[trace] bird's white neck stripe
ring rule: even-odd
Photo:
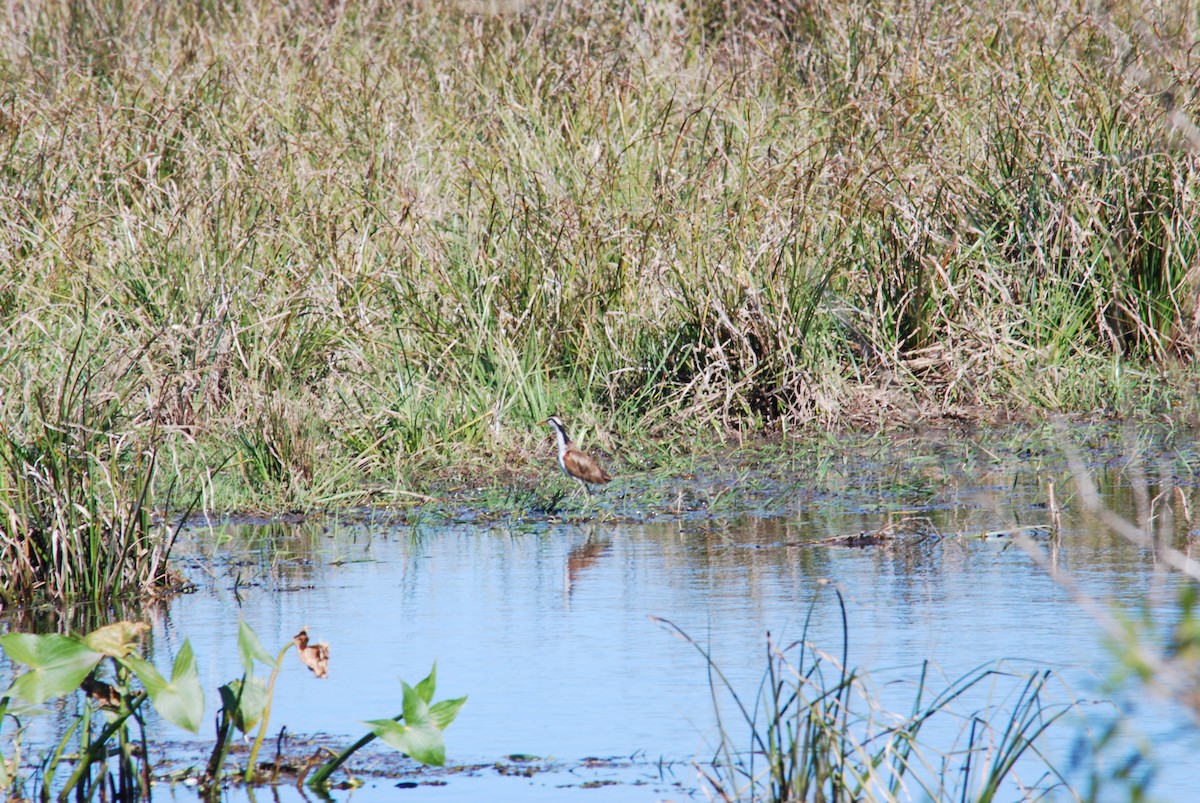
[[[563,428],[555,422],[553,429],[554,428],[557,440],[560,463],[568,448],[569,440]]]

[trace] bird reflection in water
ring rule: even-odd
[[[566,562],[564,588],[566,596],[570,598],[574,585],[582,573],[611,551],[612,545],[608,538],[601,538],[596,536],[596,527],[587,527],[587,536],[584,542],[574,547],[569,551]]]

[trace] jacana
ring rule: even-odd
[[[590,484],[602,485],[608,483],[612,478],[610,474],[602,468],[596,460],[576,447],[571,440],[561,419],[556,415],[552,415],[540,425],[553,427],[557,438],[559,465],[565,474],[578,482],[590,496]]]

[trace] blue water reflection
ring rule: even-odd
[[[438,661],[438,698],[471,697],[447,736],[450,762],[486,764],[517,753],[575,761],[590,757],[636,757],[645,777],[658,761],[676,769],[675,780],[587,791],[601,800],[673,800],[699,785],[689,762],[711,758],[720,739],[707,672],[696,650],[650,618],[667,618],[705,646],[735,687],[751,699],[766,667],[766,633],[779,645],[798,638],[811,614],[809,639],[836,656],[842,651],[842,614],[825,579],[842,591],[849,621],[849,665],[869,671],[884,704],[905,713],[922,660],[929,659],[943,678],[954,679],[988,661],[1003,660],[1011,670],[1053,667],[1063,683],[1058,701],[1111,699],[1101,685],[1114,666],[1095,621],[1032,556],[1008,538],[965,538],[1012,523],[985,506],[956,504],[923,513],[944,537],[859,548],[805,545],[815,539],[880,527],[878,512],[857,512],[645,524],[449,525],[417,528],[364,518],[289,526],[212,525],[193,528],[177,553],[199,590],[175,599],[154,618],[152,649],[164,668],[187,637],[196,651],[210,717],[217,708],[216,688],[241,673],[235,646],[239,619],[248,622],[274,652],[302,626],[333,647],[328,680],[317,680],[290,657],[277,684],[271,731],[357,737],[363,722],[400,712],[400,678],[415,683]],[[1098,532],[1085,522],[1068,527],[1059,542],[1037,538],[1035,549],[1092,596],[1136,605],[1150,599],[1152,616],[1169,616],[1177,582],[1157,568],[1152,555]],[[1153,744],[1164,769],[1154,791],[1169,799],[1186,799],[1200,778],[1188,758],[1197,745],[1193,734],[1168,706],[1142,701],[1132,722]],[[420,792],[437,799],[562,799],[555,783],[468,776]],[[1059,727],[1047,750],[1064,761],[1082,727],[1077,722]],[[210,745],[211,727],[196,738],[161,724],[167,738]],[[354,792],[354,800],[388,799],[390,785]],[[722,705],[725,726],[745,742],[727,698]],[[1097,717],[1111,712],[1103,701],[1087,710]]]

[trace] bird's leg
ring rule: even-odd
[[[580,486],[583,487],[586,496],[590,497],[591,495],[590,489],[587,484],[587,483],[580,479],[576,478],[577,482],[579,482]]]

